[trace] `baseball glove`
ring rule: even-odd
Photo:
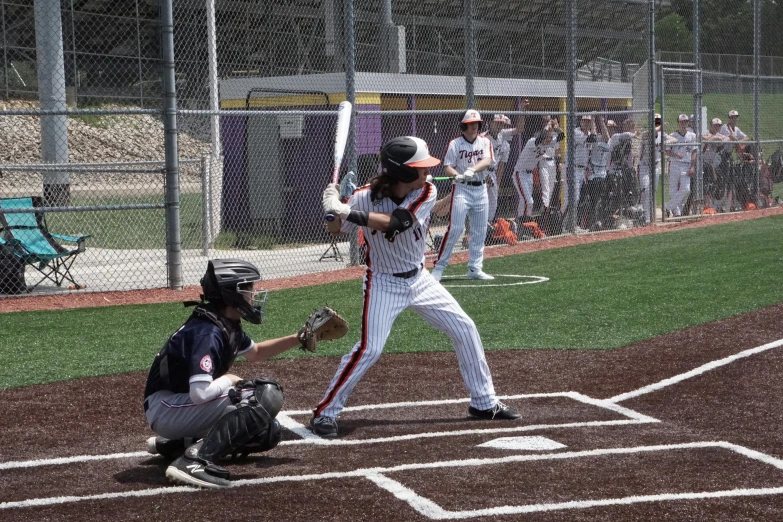
[[[319,341],[328,340],[334,340],[343,337],[348,331],[348,322],[335,311],[327,306],[314,311],[310,316],[298,333],[298,338],[301,344],[301,348],[311,352],[315,352]]]

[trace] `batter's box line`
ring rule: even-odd
[[[281,412],[277,418],[281,425],[301,437],[300,439],[283,441],[279,445],[300,445],[305,444],[331,446],[347,446],[386,443],[420,439],[475,435],[504,434],[551,429],[608,426],[653,423],[661,422],[659,420],[603,399],[596,399],[574,391],[563,392],[527,394],[499,396],[499,400],[515,400],[537,398],[565,397],[586,404],[612,411],[628,418],[627,420],[593,421],[553,424],[545,424],[507,427],[503,428],[481,428],[466,430],[418,433],[367,439],[324,439],[313,434],[306,426],[291,418],[292,415],[303,415],[311,413],[310,410],[290,411]],[[469,398],[427,401],[387,403],[349,407],[343,411],[362,411],[386,409],[437,406],[452,404],[469,403]]]
[[[655,423],[660,421],[604,399],[596,399],[577,392],[562,392],[499,396],[500,400],[515,400],[533,398],[564,397],[584,403],[607,409],[627,417],[627,420],[593,421],[555,424],[546,424],[451,431],[422,433],[370,439],[341,439],[331,440],[323,439],[315,435],[302,424],[291,418],[290,415],[309,414],[310,410],[294,411],[283,411],[276,417],[281,425],[301,437],[302,439],[281,441],[279,446],[304,444],[344,446],[397,442],[401,441],[430,438],[513,433],[553,429],[561,429]],[[96,455],[83,455],[33,460],[0,462],[0,471],[14,469],[32,468],[41,466],[62,465],[115,459],[151,457],[148,452],[137,452]],[[360,411],[406,407],[404,408],[435,406],[450,404],[469,403],[469,398],[430,401],[387,403],[349,407],[344,411]]]
[[[558,453],[517,455],[495,458],[453,460],[425,463],[404,464],[391,467],[360,468],[352,471],[270,477],[233,481],[230,487],[235,488],[277,483],[353,478],[367,478],[407,502],[414,510],[418,507],[436,507],[429,511],[420,513],[435,519],[454,519],[503,514],[510,514],[571,509],[580,509],[598,506],[618,505],[671,500],[770,495],[783,493],[783,488],[738,489],[714,492],[703,492],[641,496],[547,504],[540,504],[520,506],[507,506],[469,511],[448,511],[384,475],[392,473],[430,469],[466,467],[474,467],[532,461],[558,460],[609,455],[618,455],[697,448],[723,448],[772,466],[783,471],[783,461],[751,449],[723,441],[710,442],[697,442],[624,448],[612,448]],[[0,510],[6,509],[74,503],[84,501],[107,500],[134,497],[149,497],[178,493],[192,493],[202,491],[191,487],[177,486],[79,496],[69,496],[38,498],[0,503]]]
[[[413,509],[425,517],[435,520],[448,520],[551,511],[568,510],[655,502],[735,497],[759,496],[783,494],[783,487],[727,490],[712,492],[667,493],[654,495],[641,495],[617,498],[512,506],[503,506],[476,510],[454,511],[446,510],[436,503],[380,472],[369,472],[364,476],[379,487],[389,492],[399,499],[404,501]],[[783,461],[751,449],[725,442],[708,442],[632,448],[621,448],[614,450],[597,450],[533,456],[514,460],[538,460],[570,458],[589,456],[694,448],[723,448],[783,470]]]

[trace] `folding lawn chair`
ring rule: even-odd
[[[49,232],[43,212],[36,209],[43,206],[43,199],[37,195],[32,197],[10,198],[0,199],[0,246],[3,246],[17,258],[40,273],[43,277],[27,289],[32,290],[47,279],[53,282],[59,287],[66,281],[72,283],[71,289],[80,289],[86,287],[77,283],[71,274],[70,269],[77,256],[85,250],[85,240],[92,235],[68,236]],[[60,242],[74,243],[76,248],[65,248]],[[29,212],[5,212],[11,209],[29,209]]]

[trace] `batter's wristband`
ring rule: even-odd
[[[346,220],[360,226],[367,226],[369,221],[369,213],[357,210],[352,210],[347,217]]]

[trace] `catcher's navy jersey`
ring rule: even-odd
[[[207,318],[194,315],[176,332],[171,336],[163,348],[156,356],[148,376],[144,397],[163,389],[178,393],[189,393],[190,382],[203,381],[209,382],[227,373],[237,356],[250,350],[255,343],[243,332],[239,321],[231,322],[235,335],[234,348],[225,338],[223,332],[219,326]]]

